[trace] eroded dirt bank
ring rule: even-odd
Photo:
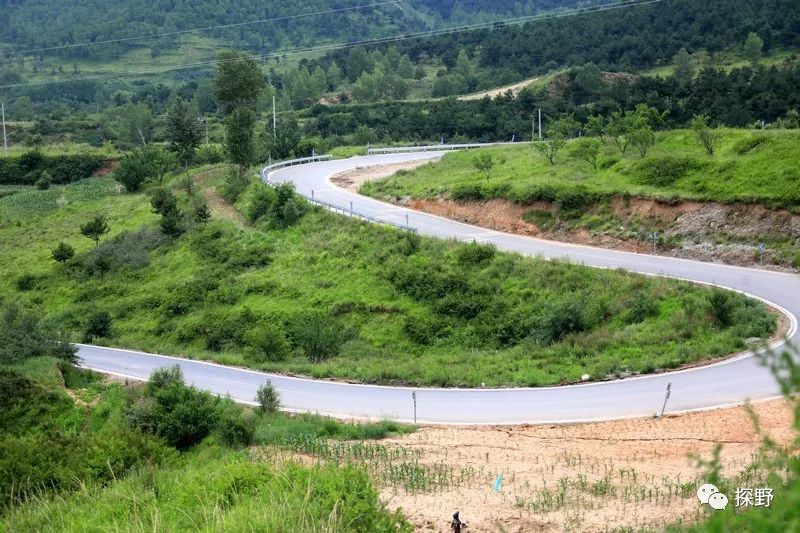
[[[642,253],[653,253],[652,232],[658,232],[656,254],[747,266],[762,266],[759,244],[766,243],[763,267],[784,270],[797,270],[800,264],[800,216],[785,210],[774,210],[759,204],[721,204],[713,202],[663,202],[645,198],[631,198],[615,197],[608,201],[592,206],[578,216],[565,216],[556,204],[543,202],[522,205],[503,199],[480,201],[455,201],[444,198],[429,200],[402,198],[396,203],[421,211],[501,231],[567,242]],[[339,186],[357,191],[362,183],[390,176],[399,170],[413,168],[425,163],[418,162],[413,164],[366,167],[337,175],[332,181]]]

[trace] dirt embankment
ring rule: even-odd
[[[750,204],[727,205],[715,203],[686,202],[666,203],[644,198],[615,198],[604,208],[593,208],[603,220],[603,225],[597,228],[583,227],[570,221],[559,221],[557,205],[541,202],[522,206],[501,198],[486,201],[460,202],[445,199],[429,200],[409,200],[403,203],[414,209],[473,224],[513,233],[594,246],[644,253],[653,253],[652,241],[646,239],[654,228],[659,232],[658,254],[671,256],[749,266],[760,265],[761,259],[758,244],[761,240],[777,238],[787,243],[800,243],[800,217],[785,210],[772,210],[760,205]],[[793,255],[768,247],[764,256],[764,266],[785,269],[790,267]],[[552,214],[547,228],[524,219],[525,215],[533,211]]]
[[[397,203],[417,210],[472,224],[507,232],[547,239],[642,253],[653,253],[651,231],[659,231],[656,254],[748,266],[761,266],[761,255],[757,244],[763,241],[770,242],[764,254],[764,267],[792,271],[792,264],[800,254],[800,216],[785,210],[774,210],[758,204],[723,204],[712,202],[663,202],[651,199],[617,197],[586,210],[595,220],[593,224],[560,217],[558,206],[552,203],[538,202],[522,205],[503,199],[480,201],[455,201],[444,198],[429,200],[403,198]],[[334,184],[356,192],[362,183],[388,177],[400,170],[409,170],[429,162],[422,162],[365,167],[338,174],[331,179]],[[536,223],[537,217],[526,216],[532,213],[544,214],[543,222]]]

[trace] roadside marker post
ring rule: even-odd
[[[653,254],[657,254],[657,240],[659,236],[659,234],[657,231],[652,233],[653,245]]]
[[[417,396],[416,391],[412,391],[413,411],[413,417],[414,423],[416,426],[417,422]]]
[[[409,221],[409,215],[407,214],[405,215],[406,223],[406,228],[408,229],[410,228]]]
[[[764,243],[760,243],[758,249],[759,247],[760,257],[760,263],[762,267],[764,263],[764,258],[766,249],[766,245]]]
[[[660,417],[663,417],[664,415],[665,410],[667,402],[671,395],[671,383],[668,383],[667,387],[664,401],[660,415]]]

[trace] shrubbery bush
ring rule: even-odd
[[[667,157],[651,158],[645,159],[639,162],[635,169],[639,172],[639,181],[644,184],[659,187],[665,187],[670,186],[691,172],[703,168],[705,164],[694,159],[665,156]]]
[[[341,347],[350,335],[348,331],[326,314],[318,311],[299,313],[292,317],[287,323],[287,329],[289,336],[294,344],[303,350],[309,359],[314,362],[325,361],[339,354]]]
[[[43,323],[37,316],[14,305],[7,305],[0,316],[0,363],[5,364],[17,363],[30,358],[48,356],[74,363],[76,359],[76,348],[67,341],[66,336],[61,333],[57,324],[51,323]]]
[[[186,450],[198,444],[216,430],[223,442],[236,446],[249,444],[252,439],[252,424],[245,419],[242,409],[230,400],[225,400],[185,384],[180,368],[176,366],[154,371],[140,399],[129,406],[127,413],[127,419],[131,425],[147,433],[151,433],[160,437],[168,444],[180,450]]]
[[[50,176],[52,184],[62,184],[69,183],[90,177],[106,163],[105,157],[93,154],[55,155],[45,155],[37,150],[32,150],[19,156],[13,156],[0,159],[0,185],[35,185],[45,172]]]

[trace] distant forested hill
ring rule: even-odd
[[[467,50],[478,59],[481,68],[505,73],[507,79],[519,79],[563,66],[572,66],[590,62],[608,70],[648,68],[671,59],[682,47],[693,53],[701,50],[711,53],[723,51],[741,45],[750,32],[755,32],[762,38],[766,52],[776,48],[800,49],[800,2],[796,0],[718,0],[708,1],[686,0],[665,0],[650,5],[534,22],[522,25],[451,34],[400,44],[400,53],[409,53],[413,59],[425,55],[442,55],[454,62],[458,50]]]
[[[242,0],[1,0],[0,5],[0,42],[14,49],[55,47],[85,42],[96,42],[143,35],[152,35],[197,28],[311,14],[316,12],[343,9],[339,12],[210,30],[201,34],[220,40],[223,45],[255,51],[335,41],[349,41],[430,29],[446,24],[494,20],[501,16],[526,16],[540,11],[589,4],[606,3],[611,0],[501,0],[493,2],[478,0],[406,0],[392,4],[381,0],[297,0],[274,1]],[[134,47],[150,46],[157,51],[170,50],[181,36],[167,36],[156,39],[68,49],[57,52],[64,57],[114,59]],[[355,6],[366,6],[356,10],[348,10]]]

